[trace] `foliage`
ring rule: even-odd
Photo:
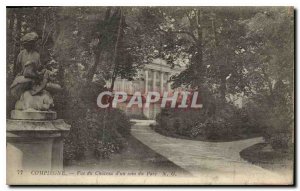
[[[174,46],[170,42],[162,52],[166,57],[172,57],[172,62],[187,62],[187,69],[178,75],[173,77],[174,87],[187,86],[200,90],[204,108],[213,102],[217,107],[216,112],[212,114],[210,122],[191,125],[189,121],[182,117],[175,115],[171,120],[176,124],[173,128],[192,127],[194,134],[201,133],[199,126],[208,128],[213,137],[234,133],[235,129],[232,125],[241,126],[250,126],[247,131],[251,131],[250,127],[254,127],[276,148],[287,148],[293,141],[292,135],[294,122],[294,78],[293,74],[294,68],[294,18],[292,9],[288,7],[264,8],[201,8],[179,8],[172,9],[156,8],[157,21],[157,30],[161,32],[160,36],[168,42],[173,38]],[[248,122],[240,120],[238,114],[234,117],[225,117],[220,115],[228,103],[234,103],[228,98],[232,95],[237,95],[247,103],[247,107],[244,103],[242,110]],[[192,116],[187,115],[189,120],[194,121]],[[168,124],[163,124],[162,127],[170,128]],[[215,101],[210,101],[211,96],[215,97]]]
[[[158,115],[156,119],[158,123],[154,130],[166,135],[175,137],[180,136],[184,138],[201,140],[214,141],[227,141],[234,140],[256,136],[262,133],[259,125],[256,122],[254,118],[249,118],[247,112],[245,108],[241,109],[236,108],[229,104],[225,104],[218,108],[216,113],[212,115],[208,112],[204,110],[196,111],[198,110],[165,109]]]
[[[294,16],[291,7],[236,7],[232,8],[200,7],[36,7],[26,8],[7,8],[7,87],[9,88],[15,74],[15,60],[22,47],[20,41],[21,36],[28,32],[35,31],[40,37],[38,49],[41,55],[43,64],[52,59],[57,60],[60,66],[59,80],[65,91],[56,96],[56,109],[59,115],[72,125],[72,130],[66,141],[66,151],[71,158],[81,156],[89,144],[98,151],[97,156],[106,157],[111,144],[118,148],[125,144],[122,138],[128,137],[130,124],[124,113],[117,110],[109,110],[109,115],[96,107],[97,94],[114,87],[104,87],[106,81],[120,77],[131,80],[135,77],[137,69],[150,62],[154,58],[163,58],[171,67],[186,66],[184,71],[172,77],[173,87],[185,86],[199,91],[204,108],[200,111],[164,110],[156,117],[160,127],[155,130],[174,136],[180,135],[191,138],[220,139],[227,136],[237,138],[244,135],[260,133],[276,148],[281,149],[289,147],[293,143],[294,109]],[[7,88],[7,114],[13,107],[14,103]],[[231,96],[237,96],[243,100],[242,108],[236,108]],[[94,140],[94,135],[99,138]]]
[[[65,154],[64,156],[66,161],[80,159],[85,156],[85,152],[93,151],[96,157],[100,159],[106,159],[110,157],[111,153],[119,152],[128,147],[126,139],[130,133],[130,129],[131,125],[128,119],[122,111],[115,109],[110,111],[103,111],[99,110],[93,111],[88,110],[86,117],[82,119],[78,118],[67,121],[72,125],[70,133],[65,140]],[[104,113],[108,112],[108,116]]]
[[[108,151],[126,149],[126,138],[130,132],[130,124],[127,118],[123,112],[116,110],[105,111],[98,109],[96,104],[97,96],[103,91],[107,90],[104,82],[112,77],[103,75],[117,72],[118,76],[129,78],[135,75],[135,70],[133,57],[128,51],[124,54],[129,45],[123,38],[118,49],[120,53],[116,55],[119,68],[114,69],[111,62],[113,56],[111,48],[115,46],[117,29],[118,29],[119,17],[120,8],[92,7],[30,7],[26,8],[8,8],[7,11],[7,48],[7,87],[9,87],[13,79],[16,74],[14,65],[16,57],[22,48],[20,41],[21,37],[28,32],[35,31],[40,37],[37,48],[41,56],[41,63],[45,65],[47,61],[54,59],[59,63],[59,71],[58,80],[64,89],[61,93],[54,95],[55,107],[59,117],[65,119],[67,123],[71,125],[71,129],[69,135],[65,138],[64,151],[64,159],[66,163],[72,160],[78,160],[84,157],[86,152],[97,150],[100,141],[105,145],[110,145]],[[13,108],[16,100],[12,100],[7,88],[8,115]],[[128,71],[126,75],[121,75],[125,70]],[[122,23],[125,31],[126,22]],[[102,41],[99,44],[100,36]]]

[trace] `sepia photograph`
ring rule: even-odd
[[[290,186],[295,185],[295,17],[294,6],[107,6],[6,6],[6,184],[11,185],[225,185]]]

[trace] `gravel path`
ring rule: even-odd
[[[230,142],[208,142],[188,140],[168,137],[158,134],[148,126],[155,121],[149,120],[131,120],[136,123],[132,128],[132,135],[151,149],[197,177],[201,178],[200,182],[206,184],[292,184],[292,178],[275,173],[249,163],[241,158],[239,152],[253,144],[265,142],[262,137]]]

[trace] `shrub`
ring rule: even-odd
[[[248,113],[249,118],[251,118],[251,121],[255,120],[260,128],[261,133],[262,132],[266,142],[270,143],[274,150],[285,150],[293,148],[293,141],[294,119],[294,113],[293,108],[294,102],[289,94],[283,89],[277,91],[275,87],[271,95],[264,96],[258,95],[254,97],[253,101],[249,103],[247,108],[252,108]]]
[[[118,152],[127,147],[127,143],[126,139],[130,134],[130,130],[131,124],[124,112],[118,109],[101,109],[96,106],[96,100],[99,93],[105,89],[98,84],[92,83],[87,87],[81,86],[80,88],[79,83],[77,89],[73,87],[61,94],[59,99],[55,99],[61,101],[56,106],[59,112],[66,122],[72,126],[69,135],[65,138],[64,153],[64,159],[66,163],[75,160],[79,160],[84,158],[86,152],[90,153],[94,153],[97,158],[105,158],[109,157],[111,153]]]
[[[196,123],[195,126],[192,127],[190,133],[190,137],[205,136],[205,123]]]
[[[251,136],[259,132],[254,119],[248,117],[246,109],[239,109],[232,105],[228,103],[217,103],[217,106],[213,105],[214,111],[212,113],[210,108],[205,108],[201,110],[168,109],[163,109],[160,114],[158,114],[156,119],[158,124],[155,130],[160,133],[171,136],[176,136],[178,135],[194,139],[221,141],[238,139]]]
[[[94,153],[95,157],[98,159],[109,159],[112,153],[119,152],[120,152],[121,148],[120,145],[112,142],[107,142],[99,141],[95,144]]]
[[[84,121],[80,119],[78,119],[77,122],[70,122],[72,121],[67,122],[71,125],[71,128],[69,134],[65,137],[64,142],[64,164],[68,164],[70,162],[74,160],[79,160],[84,158],[84,154],[86,150],[86,145],[87,145],[84,138],[87,137],[87,136],[83,134],[87,132],[82,129],[80,129],[85,127]]]
[[[281,110],[282,109],[274,108],[273,112],[267,114],[268,117],[264,120],[264,134],[265,140],[271,144],[274,149],[279,150],[285,150],[292,147],[293,143],[293,139],[292,134],[293,136],[293,128],[294,124],[293,121],[291,122],[289,117],[287,113],[285,113]]]
[[[117,137],[119,138],[124,137],[128,137],[130,134],[131,124],[129,119],[126,115],[124,111],[117,109],[111,109],[109,112],[108,119],[109,123],[108,124],[112,129],[116,129],[116,132],[114,133],[118,134],[119,133],[121,135]]]
[[[92,111],[88,110],[84,119],[80,119],[75,120],[76,122],[71,123],[72,127],[69,135],[65,138],[64,155],[65,161],[68,162],[72,160],[78,160],[83,158],[86,151],[92,151],[98,159],[105,159],[110,157],[111,153],[119,152],[123,149],[127,147],[127,143],[126,139],[130,134],[130,129],[131,125],[128,119],[123,112],[117,109],[107,111],[97,110]]]

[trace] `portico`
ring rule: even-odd
[[[153,91],[158,92],[162,98],[164,92],[172,92],[170,78],[174,75],[179,73],[185,69],[184,67],[176,67],[172,68],[167,64],[165,60],[159,59],[154,59],[152,63],[146,64],[143,68],[139,70],[135,79],[131,81],[124,79],[116,79],[114,89],[114,91],[121,91],[125,92],[130,96],[134,95],[134,92],[141,92],[143,97],[147,97],[148,92]],[[151,103],[149,108],[142,108],[144,109],[136,108],[131,108],[129,109],[125,107],[121,106],[119,108],[125,111],[129,115],[143,115],[150,119],[154,119],[156,115],[160,112],[160,104]],[[110,82],[107,82],[107,85],[110,86]]]

